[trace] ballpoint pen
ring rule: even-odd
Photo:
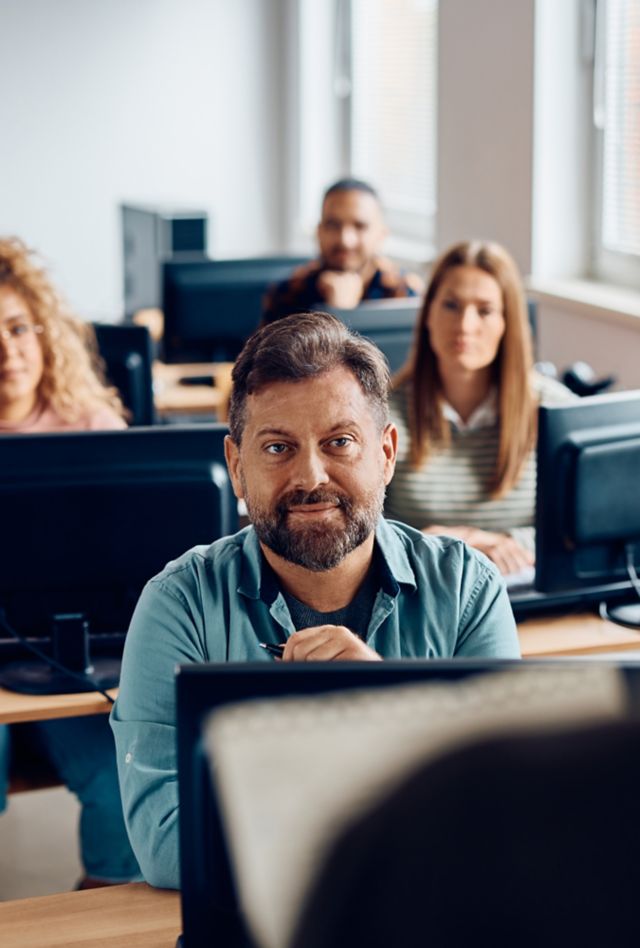
[[[281,659],[285,646],[284,644],[279,644],[265,643],[261,642],[258,644],[270,654]]]

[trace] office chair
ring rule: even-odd
[[[345,948],[360,944],[372,948],[432,946],[439,948],[467,948],[471,945],[511,948],[632,946],[640,942],[640,918],[635,905],[640,877],[640,829],[634,813],[640,776],[640,722],[622,721],[589,727],[492,739],[454,751],[422,767],[381,804],[345,832],[332,851],[302,912],[291,948]]]
[[[130,413],[129,424],[135,426],[155,424],[155,416],[152,381],[153,345],[148,329],[144,326],[102,324],[94,323],[99,353],[105,364],[107,380],[118,389],[123,402]]]

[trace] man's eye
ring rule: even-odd
[[[330,443],[333,447],[342,448],[349,446],[352,442],[351,438],[347,436],[343,436],[338,438],[332,439]]]
[[[274,443],[267,445],[265,449],[268,454],[275,455],[280,455],[284,453],[287,449],[287,445],[280,443]]]

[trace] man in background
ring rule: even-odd
[[[263,311],[263,325],[285,316],[310,309],[320,304],[328,308],[353,309],[363,301],[416,296],[424,291],[423,281],[415,274],[402,272],[378,253],[388,232],[377,193],[368,183],[354,179],[343,179],[330,186],[323,196],[321,219],[317,229],[320,258],[297,268],[289,278],[270,289],[265,296]]]

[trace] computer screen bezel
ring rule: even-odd
[[[162,347],[164,362],[171,363],[234,361],[247,338],[258,328],[262,314],[262,300],[269,287],[289,277],[294,269],[310,259],[304,256],[278,256],[247,258],[215,259],[192,258],[187,254],[164,262],[162,274],[162,307],[164,315],[164,329]],[[187,304],[194,307],[191,316],[187,317]],[[198,323],[197,331],[194,330],[193,321]],[[194,321],[193,313],[199,309]]]
[[[55,651],[54,628],[71,637],[82,623],[59,622],[53,617],[82,615],[94,621],[88,632],[93,654],[120,655],[130,616],[146,581],[190,547],[210,542],[238,528],[237,504],[223,459],[227,425],[215,423],[187,426],[158,426],[115,431],[50,433],[0,436],[0,501],[5,503],[3,545],[0,551],[0,606],[3,612],[0,634],[0,675],[9,662],[31,658],[25,646],[17,644],[10,630],[17,632],[48,652]],[[39,684],[19,681],[12,686],[37,693]],[[167,509],[156,509],[156,499],[165,498]],[[117,517],[111,515],[120,502],[125,505]],[[81,686],[63,689],[81,691]]]
[[[632,593],[631,583],[624,573],[621,563],[616,572],[587,576],[580,564],[589,555],[605,558],[607,549],[611,552],[616,542],[614,538],[592,546],[592,551],[580,545],[572,534],[569,512],[572,508],[580,445],[587,446],[594,443],[614,445],[627,439],[640,438],[640,389],[587,397],[565,405],[540,406],[538,427],[536,527],[536,564],[535,587],[539,592],[551,594],[565,593],[573,595],[575,601],[623,598]],[[640,501],[636,488],[633,495]]]

